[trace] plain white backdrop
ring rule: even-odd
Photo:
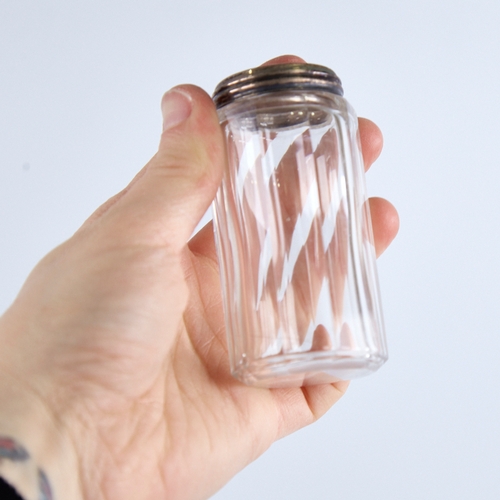
[[[91,0],[0,0],[0,312],[9,306],[33,265],[48,251],[71,235],[95,208],[123,187],[154,153],[161,133],[159,103],[164,90],[179,83],[194,83],[211,92],[220,79],[281,54],[292,53],[335,70],[343,81],[346,97],[360,114],[377,122],[385,135],[385,150],[367,177],[369,193],[390,199],[400,211],[401,231],[393,245],[378,261],[391,360],[375,375],[353,382],[346,396],[318,423],[279,442],[212,498],[219,500],[332,500],[500,499],[500,181],[500,3],[496,0],[452,1],[420,0],[308,0],[240,0],[141,1]]]

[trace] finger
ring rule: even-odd
[[[360,139],[365,169],[367,171],[381,153],[383,145],[383,136],[378,126],[373,122],[365,118],[359,118],[358,123]]]
[[[382,151],[383,141],[383,137],[381,132],[377,125],[370,120],[363,118],[359,118],[358,124],[365,167],[366,171],[378,157]],[[278,64],[299,63],[307,63],[304,59],[294,55],[282,55],[268,61],[260,66],[269,66]]]
[[[399,217],[397,212],[393,205],[385,199],[375,197],[369,199],[373,231],[376,255],[379,256],[383,253],[396,236],[399,229]]]
[[[297,56],[293,55],[283,55],[272,59],[262,64],[261,66],[268,66],[280,64],[299,63],[303,63],[307,62],[303,59]]]
[[[163,130],[158,152],[123,192],[115,198],[102,216],[101,223],[116,241],[124,240],[138,244],[153,245],[167,245],[179,250],[185,245],[197,224],[209,206],[221,181],[225,160],[224,143],[215,107],[210,97],[200,88],[189,85],[176,86],[162,98]]]
[[[377,257],[383,253],[393,240],[397,234],[399,229],[399,216],[397,211],[393,205],[383,198],[374,197],[369,199],[376,253]],[[190,241],[190,249],[196,254],[202,254],[208,257],[213,261],[217,261],[216,250],[213,237],[213,224],[211,221]]]
[[[271,390],[278,414],[278,426],[276,439],[279,439],[296,431],[316,421],[330,409],[345,393],[349,385],[349,381],[341,381],[331,384],[324,384],[297,388],[275,389]]]
[[[203,227],[197,234],[193,236],[189,243],[189,248],[192,253],[198,255],[202,255],[208,257],[214,261],[217,261],[217,257],[214,236],[213,221],[211,221]]]

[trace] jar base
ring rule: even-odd
[[[325,353],[318,352],[314,354],[310,352],[300,354],[296,353],[285,355],[278,355],[246,363],[242,361],[232,372],[233,376],[247,385],[270,388],[291,387],[298,387],[343,381],[368,375],[379,369],[388,358],[377,355],[353,355]]]

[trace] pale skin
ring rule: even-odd
[[[166,120],[158,151],[126,189],[99,208],[70,239],[46,256],[32,272],[16,300],[0,319],[0,376],[18,385],[14,398],[43,407],[49,423],[46,432],[50,437],[53,427],[67,444],[59,460],[75,463],[73,480],[85,500],[162,499],[194,500],[208,498],[275,441],[318,419],[346,392],[348,382],[288,389],[249,388],[232,378],[229,371],[218,270],[211,226],[207,226],[189,242],[194,228],[211,203],[220,182],[225,162],[224,144],[213,103],[204,90],[184,84],[164,96],[162,106]],[[381,255],[398,231],[398,216],[393,206],[381,198],[370,199],[376,253]],[[367,119],[358,120],[365,165],[368,170],[382,149],[382,136],[376,125]],[[56,483],[49,465],[44,469],[57,497],[64,488]],[[0,413],[17,405],[3,404],[6,393],[0,390]],[[283,56],[268,63],[302,61],[292,56]],[[13,414],[14,419],[37,421],[34,415]]]

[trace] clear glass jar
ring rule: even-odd
[[[214,225],[220,269],[230,363],[233,375],[246,384],[269,387],[298,386],[346,380],[374,372],[388,359],[380,301],[370,214],[366,192],[356,113],[344,98],[340,81],[333,71],[321,66],[295,63],[263,67],[244,71],[222,81],[215,90],[214,97],[227,145],[228,164],[214,204]]]

